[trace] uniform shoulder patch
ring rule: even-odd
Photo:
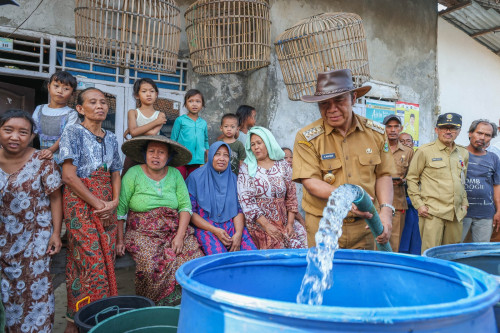
[[[307,141],[310,141],[315,138],[324,133],[324,128],[321,126],[317,126],[303,132],[303,134]]]
[[[366,124],[365,122],[366,127],[367,127],[373,130],[382,134],[385,134],[385,127],[381,124],[377,122],[370,119],[366,119]]]

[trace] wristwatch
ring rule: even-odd
[[[395,216],[395,207],[393,205],[386,203],[382,203],[384,204],[380,204],[380,208],[385,207],[387,207],[391,209],[392,211],[392,215]]]

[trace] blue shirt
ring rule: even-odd
[[[493,196],[493,185],[500,185],[500,160],[497,155],[488,151],[486,155],[477,156],[469,153],[469,161],[465,186],[469,205],[466,217],[482,219],[492,219],[496,211]]]
[[[185,146],[192,154],[192,160],[187,164],[205,164],[205,150],[209,149],[207,125],[206,121],[200,117],[194,122],[188,115],[182,115],[175,120],[171,134],[171,139]]]
[[[59,156],[61,163],[68,159],[72,160],[72,164],[77,167],[77,176],[80,178],[87,178],[93,172],[97,170],[102,166],[111,172],[122,170],[122,163],[118,151],[118,145],[115,134],[109,131],[105,130],[105,135],[102,139],[97,137],[83,126],[79,124],[75,124],[66,127],[61,137],[59,148]]]

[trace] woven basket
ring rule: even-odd
[[[76,0],[75,13],[75,33],[77,57],[88,60],[109,64],[120,67],[151,71],[172,72],[176,70],[180,39],[180,11],[174,0]]]
[[[318,73],[337,69],[350,69],[353,74],[354,83],[357,88],[370,78],[365,34],[361,19],[357,14],[349,13],[325,13],[302,20],[279,36],[275,42],[275,48],[283,75],[289,98],[293,100],[299,100],[302,95],[314,95]]]
[[[231,0],[198,0],[187,9],[185,14],[187,39],[189,44],[190,56],[194,71],[201,74],[216,74],[235,73],[260,68],[270,64],[270,52],[271,48],[269,12],[270,8],[268,0],[239,1]]]

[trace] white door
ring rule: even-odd
[[[108,84],[104,84],[99,81],[89,79],[81,77],[78,77],[78,85],[77,90],[80,91],[90,87],[94,87],[104,92],[108,100],[109,106],[108,114],[106,119],[103,123],[102,127],[115,133],[118,141],[119,147],[121,147],[123,140],[124,126],[126,115],[125,105],[126,103],[125,95],[126,89],[124,86],[117,86],[112,83]],[[120,148],[120,153],[122,158],[124,157]]]

